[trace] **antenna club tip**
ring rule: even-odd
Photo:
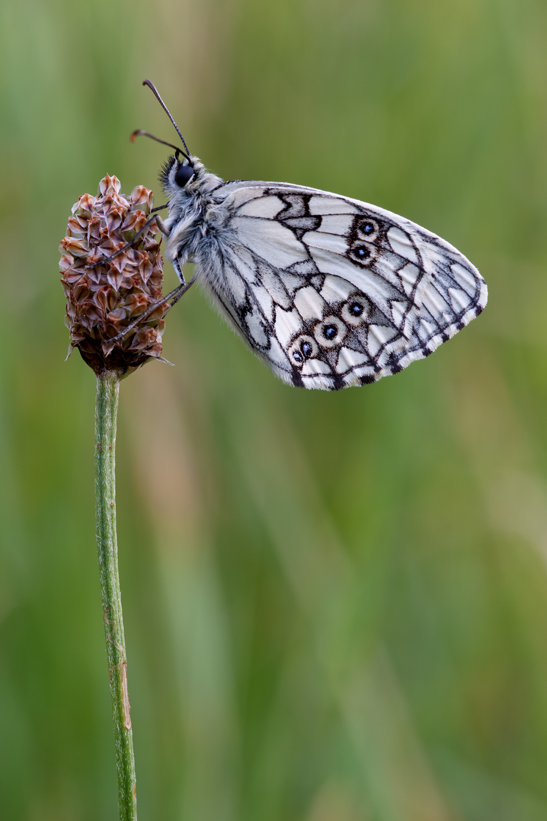
[[[130,136],[130,142],[133,144],[136,138],[136,137],[142,134],[142,130],[140,129],[136,129],[138,130],[133,131],[131,135]]]

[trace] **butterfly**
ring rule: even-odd
[[[175,149],[159,177],[168,199],[168,217],[157,221],[167,238],[166,256],[173,264],[181,283],[173,302],[188,289],[182,270],[187,261],[196,263],[195,275],[219,310],[255,353],[285,383],[310,389],[333,390],[372,383],[430,354],[482,312],[487,302],[487,285],[475,267],[449,243],[411,221],[376,206],[325,191],[288,183],[252,181],[226,181],[207,171],[201,161],[189,152],[182,134],[153,84],[147,81],[177,130],[186,151],[140,130],[132,135],[144,134]]]

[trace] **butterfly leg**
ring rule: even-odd
[[[172,264],[174,268],[181,285],[181,286],[185,286],[186,282],[185,278],[179,263],[178,259],[172,260]],[[160,217],[156,217],[156,222],[161,232],[168,238],[170,232],[167,228],[164,222]]]
[[[186,281],[179,262],[178,259],[174,259],[172,262],[174,268],[181,285],[182,286],[186,286]],[[168,237],[170,232],[161,217],[157,216],[155,218],[157,226],[164,236]],[[162,206],[159,208],[163,208],[166,206]]]
[[[137,326],[142,324],[157,308],[170,301],[169,311],[174,306],[193,284],[196,278],[195,275],[188,283],[180,284],[167,295],[152,305],[140,315],[121,333],[108,341],[113,344],[122,340],[130,331],[134,330]]]
[[[181,286],[185,286],[186,283],[184,275],[177,257],[172,262],[173,266],[181,284]]]
[[[169,231],[166,226],[162,218],[158,216],[155,217],[156,223],[160,231],[167,237],[169,236]]]
[[[147,220],[139,231],[135,235],[132,240],[123,246],[110,256],[101,258],[100,260],[95,263],[85,266],[87,269],[91,269],[110,261],[126,251],[148,228],[155,220],[158,227],[163,234],[168,236],[169,233],[162,219],[156,214],[155,214]],[[165,206],[160,206],[157,210],[164,208]]]

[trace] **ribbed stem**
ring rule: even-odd
[[[119,821],[136,821],[137,815],[135,766],[127,682],[127,666],[118,565],[115,496],[115,452],[118,400],[120,379],[116,373],[110,372],[97,377],[97,387],[95,421],[95,480],[96,502],[96,530],[102,602],[111,693],[118,782]]]

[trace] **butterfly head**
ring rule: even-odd
[[[145,80],[142,84],[148,86],[153,92],[172,123],[182,143],[184,150],[141,129],[134,131],[131,137],[132,142],[139,135],[146,136],[172,148],[176,151],[168,160],[160,173],[160,181],[167,194],[173,196],[190,187],[192,183],[196,183],[205,176],[204,166],[197,157],[191,155],[184,138],[170,112],[153,83],[149,80]]]
[[[204,167],[200,160],[196,157],[191,155],[186,157],[177,152],[168,159],[161,171],[159,176],[163,189],[168,195],[173,196],[183,191],[191,191],[201,180],[204,174]]]

